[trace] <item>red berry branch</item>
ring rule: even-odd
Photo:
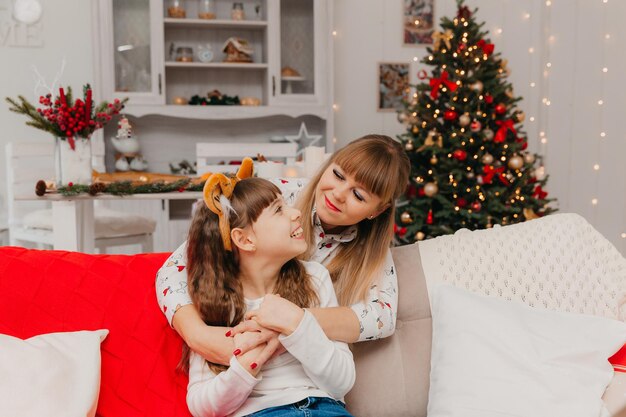
[[[9,109],[16,113],[26,115],[29,119],[26,124],[48,132],[57,137],[66,138],[73,150],[75,145],[74,137],[89,138],[95,130],[100,129],[111,120],[113,115],[118,114],[123,108],[128,99],[126,98],[122,100],[116,99],[111,103],[104,101],[97,106],[93,107],[92,92],[91,86],[88,84],[83,87],[83,98],[78,98],[73,102],[71,86],[67,88],[67,94],[64,89],[60,87],[58,97],[53,98],[51,94],[39,97],[39,103],[42,107],[36,108],[22,96],[18,96],[18,101],[8,97],[6,99],[11,105]]]

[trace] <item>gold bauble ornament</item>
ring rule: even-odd
[[[519,111],[521,112],[516,113],[516,117],[518,122],[521,123],[525,120],[525,113],[523,111]]]
[[[425,238],[425,234],[423,232],[419,231],[420,232],[417,232],[415,236],[416,240],[420,241],[424,239]]]
[[[412,131],[415,134],[419,132],[419,130],[418,126],[413,126]]]
[[[484,133],[485,140],[489,141],[493,139],[494,138],[494,134],[493,130],[489,129],[485,129],[484,131],[483,129],[483,135]]]
[[[523,210],[523,214],[526,220],[531,220],[539,218],[539,216],[530,208],[524,208]]]
[[[482,159],[481,159],[484,164],[489,165],[493,163],[494,159],[494,158],[491,154],[487,153],[488,154],[483,155]]]
[[[468,126],[471,121],[469,114],[465,113],[459,117],[459,125],[462,127]]]
[[[437,184],[432,182],[429,182],[425,184],[424,189],[425,196],[432,197],[438,193],[438,188]]]
[[[512,169],[517,170],[523,167],[524,162],[523,158],[518,155],[517,155],[510,157],[508,163],[508,167]]]
[[[474,91],[478,93],[481,93],[483,90],[484,86],[482,82],[481,81],[477,81],[469,86]]]
[[[524,155],[524,160],[527,164],[531,164],[534,163],[535,159],[535,155],[530,153],[528,153]]]
[[[408,140],[405,144],[405,150],[408,151],[412,151],[414,148],[413,142],[412,140]]]
[[[401,218],[401,222],[405,224],[408,224],[413,222],[413,220],[409,212],[403,212],[400,217]]]
[[[433,165],[437,164],[438,163],[438,159],[434,154],[430,159],[430,163]]]

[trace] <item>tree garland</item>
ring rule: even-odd
[[[183,192],[187,191],[192,192],[202,191],[205,183],[192,183],[190,179],[182,179],[171,183],[159,182],[141,184],[137,185],[130,181],[123,181],[108,183],[96,182],[90,185],[70,183],[57,189],[58,194],[65,196],[74,196],[87,193],[93,196],[100,194],[108,194],[121,196],[125,195],[142,194],[162,193],[175,192],[173,191]],[[48,188],[44,180],[39,180],[36,185],[35,189],[38,196],[44,196]]]

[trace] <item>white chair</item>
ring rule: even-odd
[[[35,184],[39,179],[50,180],[54,178],[54,145],[51,140],[50,143],[10,143],[6,145],[8,223],[10,244],[24,246],[31,243],[40,248],[47,248],[53,245],[52,222],[52,210],[49,202],[27,201],[15,201],[15,195],[35,192]],[[94,229],[95,239],[94,246],[102,253],[106,253],[106,247],[133,245],[141,245],[142,252],[153,252],[152,235],[156,226],[156,221],[145,217],[112,210],[94,205]]]
[[[228,160],[232,158],[239,160],[247,156],[252,157],[256,157],[259,153],[269,160],[279,160],[287,165],[294,164],[297,152],[297,144],[291,143],[237,143],[229,142],[225,143],[196,143],[197,170],[198,176],[208,172],[214,172],[235,173],[240,165],[228,165]],[[226,159],[227,165],[217,165],[215,161],[220,161]],[[281,177],[282,173],[278,175],[270,175],[270,177]],[[259,171],[259,176],[263,176]]]

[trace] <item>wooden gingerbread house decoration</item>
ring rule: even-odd
[[[233,37],[227,39],[222,49],[226,56],[223,62],[253,62],[252,58],[253,50],[245,39]]]

